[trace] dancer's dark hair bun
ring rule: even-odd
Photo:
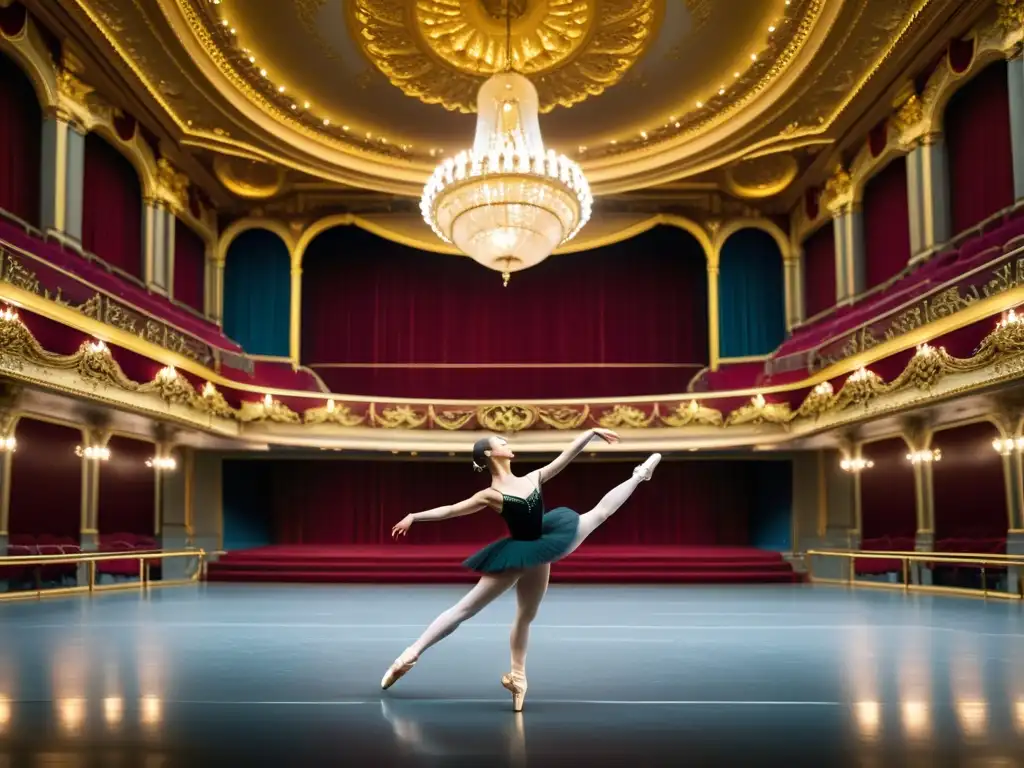
[[[488,464],[487,451],[491,450],[490,437],[480,439],[474,444],[472,454],[472,460],[475,471],[481,472],[487,469]]]

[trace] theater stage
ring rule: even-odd
[[[184,588],[0,604],[0,765],[130,766],[271,765],[551,766],[573,762],[584,766],[661,765],[1014,765],[1024,743],[1024,616],[1018,603],[792,585],[741,587],[627,587],[553,586],[534,626],[528,665],[530,690],[524,714],[516,717],[498,680],[508,667],[508,627],[515,607],[511,595],[502,598],[424,656],[418,666],[387,693],[379,689],[380,674],[430,619],[464,592],[459,586],[268,586],[215,584]]]
[[[374,546],[277,545],[229,552],[209,566],[208,580],[225,582],[382,583],[464,583],[474,581],[478,576],[461,566],[461,562],[482,545],[412,545],[403,542]],[[553,583],[678,584],[722,584],[791,583],[798,580],[790,564],[777,552],[748,547],[585,546],[552,566]]]

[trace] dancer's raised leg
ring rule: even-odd
[[[573,551],[598,527],[620,508],[632,494],[641,482],[650,480],[655,468],[661,460],[661,455],[655,452],[646,461],[635,469],[631,478],[609,491],[593,509],[581,515],[576,536],[570,548],[569,552]]]
[[[414,643],[408,647],[391,666],[385,674],[381,683],[382,688],[387,689],[411,669],[424,651],[455,631],[461,623],[475,615],[487,605],[514,585],[519,577],[519,572],[506,572],[497,574],[485,574],[480,580],[460,601],[437,617]]]
[[[517,601],[517,611],[510,635],[511,665],[511,673],[502,677],[502,685],[513,694],[513,706],[515,711],[521,711],[525,698],[527,686],[525,672],[525,663],[529,636],[530,626],[536,615],[547,589],[550,575],[550,564],[544,564],[525,571],[516,583]]]

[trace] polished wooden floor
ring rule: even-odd
[[[212,585],[0,605],[0,766],[394,765],[543,766],[572,762],[588,765],[1024,766],[1024,613],[1017,603],[808,587],[552,587],[534,627],[528,667],[530,688],[525,714],[516,717],[498,680],[508,667],[507,635],[514,599],[507,595],[423,657],[418,666],[386,694],[378,689],[382,671],[426,623],[462,593],[461,587],[273,587]]]

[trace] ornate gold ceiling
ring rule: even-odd
[[[282,175],[259,169],[258,161],[278,166],[290,178],[314,178],[380,192],[416,196],[437,159],[466,147],[473,140],[475,88],[508,61],[536,83],[545,113],[540,120],[546,143],[580,160],[598,196],[691,179],[748,199],[765,198],[787,188],[799,173],[798,153],[831,145],[855,116],[850,107],[859,98],[863,110],[892,82],[905,58],[938,30],[963,3],[948,0],[508,0],[511,49],[506,48],[505,0],[69,0],[85,32],[115,49],[118,60],[188,146],[223,156],[215,168],[231,190],[250,199],[272,196],[289,186]]]

